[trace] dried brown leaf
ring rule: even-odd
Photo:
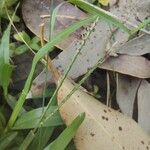
[[[140,78],[149,78],[150,76],[150,61],[145,58],[141,56],[135,56],[125,55],[121,55],[118,57],[112,57],[110,58],[100,66],[100,68],[113,71],[132,76]]]
[[[117,95],[116,93],[117,103],[118,103],[121,110],[124,114],[126,114],[132,118],[133,114],[133,108],[137,92],[138,88],[140,84],[141,79],[139,79],[128,76],[120,74],[118,74],[117,79]]]
[[[150,83],[148,81],[144,80],[141,83],[141,84],[138,91],[138,123],[145,129],[150,136]]]
[[[34,34],[39,36],[40,32],[39,30],[39,26],[41,23],[45,23],[45,37],[47,41],[49,38],[49,23],[50,5],[50,1],[48,0],[39,0],[33,1],[29,0],[25,0],[23,1],[22,10],[23,18],[27,26]],[[54,34],[56,35],[56,34],[75,22],[76,22],[81,19],[86,17],[87,15],[81,11],[77,8],[68,3],[64,3],[59,9],[58,14],[56,21],[55,30]],[[67,49],[70,44],[76,39],[80,39],[81,29],[80,29],[74,33],[68,38],[58,45],[56,46],[63,50]],[[55,7],[62,2],[65,2],[62,0],[55,0],[54,3],[54,7]]]
[[[96,150],[100,149],[105,150],[111,149],[112,150],[121,150],[125,149],[130,150],[138,150],[136,149],[142,150],[146,148],[146,147],[150,148],[150,137],[144,133],[142,129],[131,119],[124,115],[119,112],[107,107],[100,102],[99,102],[91,96],[84,92],[80,90],[77,90],[65,104],[61,107],[60,112],[62,117],[67,125],[69,125],[76,116],[82,112],[86,112],[86,117],[84,121],[76,133],[74,141],[78,150],[89,150],[93,149]],[[74,86],[70,81],[66,79],[58,93],[58,103],[59,105],[62,101],[70,92],[74,87]]]
[[[136,55],[141,56],[139,55],[143,55],[149,53],[150,53],[150,35],[146,34],[143,35],[128,42],[121,46],[117,49],[117,52],[121,54]]]

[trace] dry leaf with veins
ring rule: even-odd
[[[116,95],[117,103],[118,103],[121,110],[124,114],[126,114],[132,118],[133,115],[134,105],[137,93],[141,80],[141,79],[131,77],[126,75],[118,74],[117,77],[117,90]]]
[[[138,122],[145,131],[147,131],[147,132],[150,136],[150,83],[148,81],[144,80],[141,83],[140,87],[139,87],[137,95],[138,103]]]
[[[60,109],[60,113],[66,124],[67,125],[69,125],[76,116],[82,112],[86,112],[86,117],[84,121],[80,127],[79,128],[75,136],[74,141],[77,149],[80,150],[116,150],[146,150],[150,149],[150,138],[139,126],[136,122],[124,115],[119,112],[107,107],[100,102],[95,99],[91,96],[81,90],[77,90]],[[74,87],[73,83],[67,79],[66,79],[59,91],[57,97],[58,101],[58,105],[60,105],[63,100],[71,91]]]
[[[39,36],[39,25],[44,22],[45,24],[45,39],[48,40],[49,36],[49,23],[50,5],[50,1],[48,0],[39,0],[33,1],[29,0],[25,0],[23,1],[22,10],[23,18],[28,28],[35,34]],[[55,31],[54,33],[55,35],[61,31],[62,31],[70,25],[76,22],[81,19],[86,17],[87,15],[77,8],[70,4],[66,3],[64,3],[59,9],[56,20],[55,27]],[[71,44],[75,39],[80,39],[80,34],[82,29],[78,30],[66,39],[61,43],[56,46],[64,50],[68,48],[69,45],[67,44]],[[54,8],[63,2],[65,1],[63,0],[54,0]]]
[[[86,44],[81,54],[78,58],[76,62],[73,66],[69,76],[74,79],[86,73],[86,71],[94,65],[99,58],[100,55],[105,52],[106,46],[110,39],[109,39],[112,33],[111,32],[110,26],[106,23],[104,21],[100,20],[96,26],[94,31],[89,40]],[[150,78],[150,62],[142,57],[133,57],[121,55],[120,57],[109,59],[109,62],[106,62],[102,69],[106,69],[141,78]],[[143,0],[142,5],[146,9],[142,9],[142,6],[134,7],[139,4],[137,0],[117,1],[117,3],[112,0],[113,4],[111,4],[110,11],[113,14],[117,16],[121,19],[129,21],[136,25],[140,23],[140,22],[136,20],[138,16],[141,20],[146,17],[147,17],[149,12],[148,7],[149,2]],[[41,15],[49,14],[49,8],[50,2],[47,0],[39,0],[34,2],[29,0],[25,0],[23,3],[23,15],[26,25],[38,36],[39,30],[37,24],[39,24],[43,21],[48,22],[45,18],[44,20],[39,17]],[[76,51],[80,46],[79,44],[82,39],[80,39],[86,31],[86,29],[82,28],[66,40],[57,46],[61,49],[65,50],[54,60],[54,64],[62,73],[70,62],[70,58],[76,53]],[[61,31],[74,22],[78,20],[87,16],[84,12],[79,9],[68,3],[66,3],[60,7],[58,14],[55,32]],[[124,33],[119,30],[114,36],[115,40],[120,42],[125,40],[128,36]],[[57,0],[53,2],[55,2],[55,6],[64,1],[62,0]],[[48,23],[46,23],[46,30],[45,34],[48,38]],[[139,48],[138,46],[137,51],[143,47],[141,43]],[[127,69],[126,67],[124,71],[124,65],[122,64],[127,64]],[[139,68],[135,65],[137,62],[140,66]],[[130,44],[133,50],[135,47]],[[65,18],[59,16],[67,16]],[[77,68],[80,64],[80,69]],[[133,5],[129,6],[128,3]],[[115,64],[121,64],[116,66]],[[134,66],[133,64],[129,62],[133,62]]]

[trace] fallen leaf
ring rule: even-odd
[[[48,72],[48,74],[44,69],[34,80],[31,87],[30,92],[29,92],[27,97],[26,98],[28,99],[34,97],[38,97],[43,95],[44,85],[45,87],[45,82],[47,83],[47,85],[54,83],[55,83],[53,77],[52,79],[52,75]],[[48,80],[46,81],[44,80]]]
[[[126,22],[129,22],[133,24],[133,25],[137,25],[142,21],[148,17],[150,13],[149,5],[150,1],[148,0],[144,1],[138,0],[120,0],[115,2],[118,2],[110,8],[110,12],[111,12],[115,15],[116,15],[120,18]]]
[[[133,108],[137,92],[138,88],[140,84],[141,79],[135,78],[128,76],[120,74],[118,74],[117,79],[117,92],[116,96],[117,102],[119,105],[119,107],[124,114],[126,114],[132,118],[133,114]]]
[[[98,21],[96,25],[94,29],[95,30],[98,32],[93,32],[88,39],[85,44],[72,67],[69,73],[69,76],[72,78],[76,78],[82,75],[87,72],[88,69],[94,66],[99,59],[101,57],[105,55],[107,46],[108,40],[111,35],[112,34],[108,24],[103,21],[99,22]],[[53,63],[57,69],[63,73],[69,65],[71,63],[73,56],[77,53],[77,49],[79,49],[81,40],[77,41],[72,44],[64,51],[58,55],[56,59],[54,59]],[[103,30],[106,29],[107,27],[107,30]],[[80,65],[80,70],[79,68]]]
[[[145,130],[150,136],[150,83],[148,81],[144,80],[141,83],[140,87],[139,88],[137,96],[138,100],[138,122]]]
[[[106,23],[100,20],[97,24],[90,38],[86,43],[81,53],[71,70],[70,75],[72,78],[76,78],[83,74],[97,62],[97,61],[103,52],[104,54],[106,47],[107,43],[110,41],[111,31],[110,26]],[[49,11],[49,1],[42,1],[44,0],[34,2],[27,0],[23,2],[23,13],[24,19],[28,27],[36,34],[38,34],[38,28],[37,24],[40,24],[42,21],[39,16],[45,14],[49,14],[48,9]],[[122,63],[122,67],[118,66],[111,68],[109,64],[108,70],[112,70],[126,74],[142,78],[150,78],[149,65],[148,59],[147,61],[143,58],[136,58],[128,56],[128,60],[125,56],[120,56],[120,58],[126,58],[123,61],[123,63],[121,61],[123,60],[120,59],[118,61],[120,65]],[[73,42],[66,41],[63,46],[59,44],[59,48],[60,48],[66,51],[63,51],[54,61],[54,65],[62,72],[65,70],[71,61],[71,59],[80,45],[79,43],[82,41],[82,38],[78,38],[84,36],[84,33],[87,32],[86,29],[81,29],[79,33],[75,33],[75,35],[80,35],[78,36],[73,36],[73,38],[68,38]],[[85,13],[72,5],[68,3],[65,3],[61,8],[60,12],[62,12],[60,14],[65,16],[69,15],[77,19],[71,20],[62,18],[58,18],[58,23],[56,25],[59,31],[64,29],[64,26],[60,26],[60,24],[65,24],[65,26],[67,26],[76,21],[80,18],[83,17],[83,19],[86,15]],[[126,19],[132,22],[132,20],[135,16],[135,14],[139,13],[137,9],[134,8],[137,4],[136,0],[132,0],[132,6],[129,6],[127,10],[120,7],[124,6],[125,8],[129,5],[126,1],[118,3],[118,7],[116,7],[116,10],[121,10],[121,14],[116,11],[113,10],[115,10],[114,6],[110,10],[116,15],[120,17],[120,19]],[[119,31],[114,34],[115,41],[122,43],[124,41],[128,38],[127,34],[121,31]],[[146,13],[144,9],[143,11],[145,12],[140,11],[140,13],[144,14],[146,18],[147,14],[147,11]],[[54,3],[56,4],[60,3],[64,0],[58,0]],[[130,11],[131,13],[133,8],[134,9],[134,13],[129,14]],[[46,34],[48,30],[47,26],[46,25]],[[115,59],[111,62],[113,63],[117,58],[113,58]],[[135,61],[139,65],[135,66]],[[123,68],[123,64],[124,63],[127,64]],[[139,22],[136,21],[135,24],[137,25]],[[106,64],[110,63],[110,58],[109,60]],[[144,7],[147,2],[144,3]],[[66,10],[68,10],[69,14],[68,14]],[[133,62],[134,64],[133,64],[129,62]],[[36,19],[32,19],[32,18],[36,18]],[[32,21],[36,20],[36,22]],[[107,67],[103,68],[107,69]],[[45,36],[48,37],[48,35]],[[142,63],[139,62],[142,61]],[[35,7],[32,6],[37,6]],[[79,68],[80,65],[80,70]]]
[[[43,0],[35,1],[25,0],[23,1],[22,10],[23,18],[27,26],[34,34],[39,36],[40,34],[39,24],[45,23],[45,37],[48,42],[49,36],[49,26],[50,2],[49,0]],[[70,25],[76,22],[81,19],[85,18],[87,15],[77,8],[72,5],[68,3],[65,3],[59,8],[56,20],[55,29],[54,35],[55,33],[55,35],[59,32],[66,28]],[[63,50],[67,49],[70,44],[73,43],[74,40],[79,39],[80,39],[82,33],[81,32],[81,28],[74,33],[57,46],[58,47]],[[55,0],[54,3],[54,7],[63,2],[65,1],[61,0]]]
[[[69,75],[73,79],[78,77],[81,75],[85,74],[87,70],[93,66],[97,61],[104,52],[105,54],[106,46],[110,40],[111,32],[110,26],[106,23],[102,21],[103,22],[98,22],[90,38],[86,43],[86,44],[77,60],[73,66]],[[116,58],[111,58],[105,63],[100,68],[111,70],[125,74],[141,78],[149,78],[150,76],[149,65],[149,61],[142,57],[120,56]],[[25,22],[28,27],[37,35],[39,29],[38,25],[43,21],[39,16],[44,14],[49,15],[49,1],[45,0],[41,0],[39,1],[33,2],[29,0],[24,0],[22,9]],[[58,56],[53,62],[56,68],[62,72],[66,69],[71,61],[71,59],[76,52],[76,48],[77,50],[80,46],[79,42],[80,43],[87,29],[82,28],[84,29],[80,29],[80,32],[74,34],[73,37],[69,38],[72,42],[66,41],[64,44],[57,46],[61,49],[66,50],[59,54]],[[61,23],[67,26],[81,18],[87,15],[82,11],[68,3],[64,3],[66,4],[60,10],[61,14],[68,18],[67,20],[62,17],[58,17],[56,25],[56,30],[58,28],[62,30],[64,29],[64,26],[59,26]],[[115,41],[122,43],[128,38],[128,35],[121,31],[119,31],[114,34]],[[42,83],[33,82],[36,83],[32,86],[33,92],[40,87],[41,87]],[[67,15],[65,10],[68,10],[70,16],[74,16],[70,18],[77,18],[69,21],[68,13]],[[131,13],[131,15],[127,15],[128,20],[132,21],[134,14]],[[130,11],[132,10],[136,2],[137,1],[133,0],[133,6],[129,6]],[[61,3],[64,0],[55,0],[55,4]],[[48,30],[47,26],[45,27],[46,37],[47,37]],[[126,9],[122,9],[122,14],[126,14]],[[129,5],[125,2],[122,2],[124,6]],[[125,18],[115,12],[114,12],[122,18]],[[37,77],[37,81],[42,79]],[[31,19],[35,17],[37,19]],[[137,25],[140,22],[136,22]],[[48,22],[47,18],[45,21]],[[79,68],[80,65],[80,70]]]
[[[116,50],[118,54],[119,53],[121,54],[136,55],[140,55],[138,56],[143,55],[149,53],[150,53],[150,35],[146,34],[145,34],[141,36],[129,41],[129,42],[126,43],[121,46]]]
[[[64,105],[60,108],[60,112],[62,117],[67,125],[69,125],[76,116],[82,112],[86,112],[86,116],[85,119],[83,123],[79,128],[75,136],[74,141],[76,146],[78,150],[89,150],[93,149],[98,150],[96,149],[109,150],[107,149],[116,150],[120,150],[124,149],[131,150],[138,150],[136,149],[142,150],[146,148],[144,147],[150,147],[149,142],[150,144],[150,137],[131,119],[124,115],[119,112],[107,107],[100,102],[99,102],[91,96],[84,92],[80,90],[77,90]],[[70,81],[66,79],[58,93],[58,102],[59,106],[60,104],[65,97],[69,94],[74,87],[74,86]]]
[[[146,78],[150,78],[150,61],[145,58],[141,56],[119,55],[121,56],[115,57],[111,57],[99,67],[99,68],[116,72],[123,74],[129,75],[135,77],[142,78],[142,79]],[[42,94],[43,92],[46,75],[45,71],[42,71],[40,75],[35,78],[31,87],[30,93],[29,93],[27,98],[30,98],[38,96]],[[66,59],[62,60],[63,57],[60,58],[62,59],[54,59],[53,62],[55,66],[58,70],[62,72],[66,69],[65,67],[72,61],[70,60],[68,60],[69,61],[68,63]],[[74,79],[80,74],[80,75],[82,74],[80,69],[78,68],[80,67],[76,67],[76,70],[72,69],[68,76]],[[54,81],[51,74],[48,72],[47,71],[48,81],[46,82],[50,83],[54,83]],[[77,66],[83,67],[84,66],[80,64],[83,64],[84,60],[83,61],[81,57],[81,63],[76,62],[79,64]],[[67,56],[67,50],[64,54],[63,52],[62,55]],[[93,61],[95,61],[94,59]],[[84,68],[86,69],[86,67]],[[84,70],[86,71],[88,70]],[[59,64],[56,64],[57,63]],[[138,64],[140,65],[137,65]]]
[[[145,58],[141,56],[135,56],[125,55],[121,55],[118,57],[111,57],[105,62],[100,66],[98,66],[102,69],[110,70],[113,71],[132,76],[140,78],[149,78],[150,76],[150,61]]]
[[[91,67],[96,63],[100,56],[104,54],[105,52],[106,46],[112,33],[111,30],[110,26],[106,22],[101,20],[96,25],[93,31],[93,32],[87,41],[76,61],[73,66],[70,72],[70,75],[72,78],[76,78],[83,74]],[[63,47],[59,45],[59,49],[60,48],[64,50],[53,62],[56,68],[58,68],[62,73],[67,68],[71,61],[71,58],[76,54],[76,50],[80,48],[80,43],[84,40],[81,38],[84,38],[85,34],[89,28],[87,27],[81,29],[76,33],[74,34],[73,39],[69,38],[70,41],[67,40],[64,42],[68,44],[64,46]],[[66,16],[70,15],[70,17],[79,18],[84,17],[87,15],[77,8],[76,8],[72,5],[68,3],[66,3],[60,7],[61,9],[59,13],[62,15]],[[24,2],[23,9],[24,19],[31,30],[35,31],[34,27],[35,23],[31,21],[33,20],[29,14],[27,14],[31,11],[31,7],[33,6],[32,2],[28,0]],[[57,27],[62,30],[74,22],[78,20],[78,19],[71,20],[66,21],[66,19],[58,18],[59,20],[58,19],[59,25],[57,22],[56,27],[57,29]],[[42,12],[34,12],[34,16],[38,17],[37,14],[41,13],[42,15]],[[62,28],[59,24],[60,24],[61,21],[61,24],[65,24],[65,27]],[[66,14],[66,10],[73,13]],[[39,2],[36,2],[38,3],[33,5],[37,5],[38,8],[39,6]],[[43,7],[46,6],[45,2]],[[80,69],[78,69],[78,66],[80,66]],[[47,26],[46,29],[48,29]],[[38,33],[37,30],[36,33]],[[48,35],[45,36],[48,37]],[[77,35],[79,36],[74,36]]]

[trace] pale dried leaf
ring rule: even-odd
[[[47,83],[47,85],[54,83],[55,83],[55,82],[51,74],[45,70],[43,70],[34,80],[31,87],[30,91],[27,96],[26,99],[29,99],[35,97],[39,97],[43,95],[44,87],[45,87],[45,83]]]
[[[47,41],[49,38],[49,23],[50,5],[50,1],[48,0],[39,0],[33,1],[29,0],[25,0],[23,1],[22,10],[23,18],[28,28],[35,34],[39,36],[40,32],[39,29],[39,25],[43,23],[45,23],[45,37]],[[81,19],[86,17],[87,15],[80,10],[76,7],[68,3],[64,3],[59,9],[58,14],[56,21],[55,30],[54,34],[56,35],[58,32],[62,31],[67,27],[75,22],[76,22]],[[79,39],[80,39],[81,29],[74,33],[57,46],[58,47],[64,50],[68,48],[68,47],[74,40]],[[54,3],[54,7],[55,7],[62,2],[65,2],[62,0],[55,0]],[[41,17],[44,16],[48,16],[44,18]]]
[[[150,61],[146,59],[143,57],[139,56],[121,55],[117,57],[111,57],[99,67],[99,68],[108,70],[120,73],[129,75],[134,77],[143,78],[150,78]],[[46,78],[44,70],[39,76],[37,76],[32,85],[31,88],[32,94],[27,98],[31,98],[31,95],[36,96],[40,95],[43,91],[43,88],[45,81],[44,81]],[[55,67],[57,67],[59,71],[63,72],[65,68],[68,64],[67,59],[59,61],[61,60],[59,59],[54,59],[54,63]],[[81,75],[81,70],[80,70],[83,66],[84,59],[83,61],[81,56],[81,63],[78,63],[76,70],[71,70],[70,74],[69,72],[69,77],[74,77],[73,79],[79,75]],[[49,83],[54,83],[54,82],[50,73],[48,72],[47,76],[49,77]],[[66,55],[63,55],[67,57],[67,52],[66,50]],[[64,54],[62,52],[62,54],[60,56]],[[87,71],[86,69],[85,71]],[[59,64],[56,64],[57,63]]]
[[[96,63],[100,56],[101,56],[105,53],[106,47],[107,44],[112,33],[111,30],[110,25],[109,25],[105,22],[101,20],[97,23],[93,32],[90,37],[87,41],[85,45],[73,66],[71,70],[69,75],[73,78],[76,78],[83,74]],[[72,57],[76,54],[76,50],[80,48],[80,44],[84,38],[84,34],[86,33],[89,28],[87,27],[79,30],[78,31],[78,32],[73,35],[73,38],[68,39],[72,41],[65,40],[65,43],[63,40],[63,48],[62,45],[59,45],[60,48],[64,50],[53,62],[56,68],[62,72],[64,72],[72,60]],[[56,25],[57,31],[61,31],[68,26],[79,19],[76,18],[82,18],[86,16],[82,11],[72,5],[68,3],[65,3],[64,5],[59,8],[61,8],[59,14],[72,17],[75,16],[73,20],[72,19],[68,20],[61,18],[58,19],[58,23]],[[30,16],[28,11],[32,9],[33,12],[33,9],[36,9],[31,7],[33,6],[32,2],[28,0],[24,2],[23,9],[24,19],[26,22],[27,26],[29,26],[34,32],[35,28],[34,27],[35,23],[32,22],[33,19]],[[38,6],[36,7],[40,7],[38,4],[39,4],[39,2],[35,2],[37,3],[33,4]],[[36,14],[39,14],[39,12],[35,12],[33,13],[37,18]],[[62,24],[66,26],[62,27],[59,25]],[[47,5],[46,4],[41,7],[49,6]],[[67,9],[69,13],[65,14]],[[43,4],[45,3],[47,2],[43,2]],[[43,7],[42,10],[44,9]],[[48,36],[47,34],[46,37]],[[80,70],[79,68],[80,65]]]
[[[90,39],[87,41],[85,46],[79,57],[73,66],[69,75],[71,78],[75,78],[86,73],[86,71],[94,65],[101,55],[101,54],[105,53],[107,43],[110,40],[111,30],[107,23],[105,23],[102,21],[97,24],[95,29]],[[120,56],[116,58],[111,58],[101,67],[105,69],[111,70],[125,74],[142,78],[149,78],[150,76],[149,65],[149,61],[141,57],[140,58],[136,58],[128,56]],[[24,0],[23,3],[23,16],[26,24],[37,36],[39,32],[38,25],[43,22],[48,22],[48,19],[44,20],[40,19],[39,15],[49,15],[49,4],[50,4],[48,0],[40,0],[36,1]],[[82,28],[66,40],[57,46],[61,49],[65,50],[53,61],[55,66],[62,72],[67,68],[76,50],[81,45],[79,44],[84,36],[86,29]],[[56,32],[61,31],[72,23],[86,16],[84,12],[73,6],[71,4],[65,3],[60,9],[58,14],[66,17],[58,17],[56,25]],[[119,30],[119,31],[115,33],[114,37],[115,41],[122,43],[127,40],[128,36],[124,33]],[[134,15],[132,12],[131,15],[126,15],[131,22]],[[48,37],[48,24],[46,23],[45,31],[46,33],[46,37]],[[130,6],[128,11],[131,11],[135,4],[135,0],[133,0],[133,6]],[[56,5],[64,0],[56,0],[54,5]],[[126,9],[121,10],[122,14],[126,14]],[[114,12],[114,14],[119,15],[123,20],[124,16],[120,16],[120,13],[118,14]],[[125,2],[123,2],[124,6],[129,5]],[[141,65],[134,65],[140,62],[141,60]],[[41,85],[39,85],[38,83],[37,86],[32,89],[36,88]],[[123,7],[119,3],[119,7]],[[112,11],[113,13],[113,10],[115,6],[113,6]],[[140,22],[136,22],[137,25]],[[112,60],[112,66],[110,64]],[[39,77],[37,81],[41,79]],[[117,66],[114,65],[117,64]],[[123,59],[123,64],[122,62]]]
[[[113,71],[132,76],[140,78],[150,78],[150,61],[145,58],[141,56],[135,56],[125,55],[121,55],[118,57],[112,57],[110,58],[100,66],[100,68]]]
[[[87,41],[85,46],[81,54],[72,68],[70,75],[73,78],[75,78],[86,73],[87,70],[92,67],[94,63],[98,60],[100,55],[105,52],[107,42],[109,42],[111,33],[110,28],[107,23],[100,21],[96,26],[92,37]],[[39,17],[40,15],[49,14],[48,10],[49,10],[49,0],[41,0],[34,2],[29,0],[25,0],[23,4],[23,13],[24,19],[28,27],[36,34],[38,34],[38,26],[42,21]],[[63,72],[69,64],[73,55],[78,47],[79,49],[80,44],[79,44],[82,39],[82,37],[86,31],[86,29],[82,29],[69,38],[58,47],[60,48],[66,50],[59,55],[57,61],[55,58],[54,63],[58,69]],[[119,1],[118,5],[114,5],[110,10],[114,14],[125,20],[130,21],[137,25],[140,21],[136,21],[136,14],[140,15],[140,13],[145,17],[147,17],[147,9],[143,9],[139,5],[136,10],[135,6],[137,6],[137,0],[133,0],[132,1],[126,0],[128,1]],[[70,4],[66,3],[61,7],[59,14],[66,16],[70,16],[76,19],[72,19],[58,18],[56,26],[56,31],[62,30],[66,27],[80,18],[85,18],[86,14],[77,8]],[[138,61],[134,57],[132,61],[130,56],[130,59],[126,59],[126,61],[136,62],[137,66],[129,62],[125,62],[125,60],[120,64],[126,63],[125,68],[125,72],[122,68],[116,67],[117,70],[111,68],[109,69],[114,71],[123,73],[142,78],[146,78],[150,77],[149,66],[149,62],[144,64],[143,68],[143,60],[141,66]],[[124,33],[119,30],[115,33],[114,38],[116,42],[123,43],[127,40],[128,36]],[[147,8],[147,0],[141,3]],[[57,0],[55,3],[58,4],[64,0]],[[48,28],[46,25],[46,35],[48,32]],[[128,68],[129,63],[132,66]],[[62,26],[62,24],[65,25],[66,26]],[[147,69],[145,72],[145,68]],[[48,35],[45,36],[48,37]],[[80,70],[79,68],[80,65]]]
[[[141,84],[138,91],[138,123],[145,129],[150,136],[150,83],[148,81],[144,80],[141,83]]]
[[[146,34],[143,35],[128,42],[121,46],[117,49],[117,53],[123,54],[134,55],[140,55],[138,56],[143,55],[149,53],[150,53],[150,35]]]
[[[117,1],[116,5],[115,5],[110,8],[110,12],[111,12],[115,15],[116,15],[120,18],[126,22],[128,22],[126,21],[133,23],[131,24],[137,25],[142,21],[148,17],[149,17],[150,11],[150,0],[143,0],[145,1],[137,0],[117,0],[116,3]]]
[[[82,112],[86,112],[86,117],[83,123],[78,130],[75,137],[74,141],[78,150],[92,150],[90,149],[99,150],[97,149],[107,150],[111,149],[112,150],[121,150],[125,149],[130,150],[137,150],[137,149],[141,150],[146,149],[146,147],[150,148],[150,138],[133,120],[124,115],[119,112],[107,107],[100,102],[99,102],[91,96],[84,92],[80,90],[77,90],[71,97],[61,108],[60,111],[62,117],[67,125],[69,125],[76,116]],[[64,98],[68,95],[73,88],[74,86],[69,80],[65,80],[60,90],[59,89],[57,100],[58,98],[58,104],[60,104]]]
[[[74,79],[82,75],[87,72],[88,69],[94,66],[99,59],[100,57],[104,56],[106,52],[106,48],[108,41],[108,40],[111,35],[111,31],[108,24],[103,21],[99,21],[95,27],[96,32],[91,33],[90,37],[89,38],[86,42],[84,47],[82,48],[81,52],[72,67],[69,73],[69,76]],[[67,48],[69,49],[67,49],[60,54],[59,55],[53,62],[54,64],[57,68],[59,70],[63,73],[67,68],[71,62],[72,61],[72,57],[77,53],[77,49],[81,48],[80,47],[80,42],[81,40],[77,41],[76,41]],[[107,30],[104,29],[108,28],[107,29]]]
[[[124,114],[126,114],[132,118],[133,113],[133,109],[134,103],[136,96],[139,85],[141,80],[139,79],[128,76],[122,75],[123,74],[118,74],[117,83],[117,93],[116,97],[117,99],[117,103],[118,103],[121,110]]]

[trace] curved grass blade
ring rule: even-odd
[[[97,18],[96,14],[95,16],[91,16],[86,19],[80,21],[72,25],[60,33],[53,39],[38,51],[33,60],[31,69],[30,73],[26,82],[23,90],[16,105],[8,123],[6,130],[7,132],[7,129],[12,127],[14,124],[21,109],[25,101],[27,95],[29,91],[32,81],[35,69],[37,64],[39,60],[47,54],[47,53],[52,51],[54,46],[55,45],[61,41],[63,39],[67,37],[76,30],[82,26],[83,26],[93,21]]]
[[[28,150],[34,150],[32,149],[40,150],[44,149],[44,148],[48,142],[53,133],[53,132],[55,128],[56,127],[44,127],[40,128],[37,132],[36,134],[35,132],[35,137],[32,142],[30,146],[29,145]],[[42,139],[41,136],[41,132],[42,134]],[[40,139],[40,144],[39,142]]]
[[[62,132],[58,138],[44,149],[45,150],[64,150],[67,146],[74,136],[78,128],[79,128],[83,121],[85,117],[85,113],[81,113],[83,114],[78,115],[68,127]]]
[[[50,26],[50,30],[51,36],[50,34],[50,38],[51,40],[53,36],[54,28],[55,24],[58,12],[61,6],[65,3],[67,2],[64,2],[60,3],[52,12],[51,19],[50,23],[51,22]]]
[[[18,133],[19,132],[10,132],[12,133],[8,133],[6,134],[0,138],[0,148],[1,150],[6,149],[7,145],[8,147],[10,143],[11,144],[13,140],[14,140]]]
[[[29,112],[25,113],[20,116],[19,117],[16,121],[12,129],[17,130],[26,129],[37,128],[40,120],[40,118],[43,112],[43,107],[40,108],[36,109],[35,109]],[[55,115],[48,120],[43,125],[43,127],[55,126],[62,125],[63,123],[63,122],[59,114],[60,113],[55,113]],[[46,116],[47,116],[55,110],[57,106],[51,106],[48,110],[46,114]]]
[[[34,139],[35,135],[32,130],[31,130],[27,136],[22,143],[18,149],[19,150],[26,150],[32,141]]]
[[[11,78],[12,71],[14,67],[9,63],[10,58],[9,55],[10,55],[9,52],[9,45],[10,33],[11,27],[9,24],[7,28],[5,31],[3,36],[1,40],[0,47],[0,84],[3,88],[5,97],[7,96],[8,92],[8,87],[10,80],[10,76]]]
[[[111,13],[100,8],[91,4],[90,3],[83,0],[70,0],[68,1],[78,6],[89,13],[92,14],[98,15],[99,17],[103,19],[109,23],[110,23],[116,26],[117,27],[118,27],[123,30],[123,31],[128,33],[129,35],[130,31],[127,26],[125,26],[123,22],[118,19],[117,17],[112,15]]]
[[[130,38],[132,38],[132,35],[133,37],[136,33],[146,26],[150,24],[150,18],[143,21],[143,22],[138,25],[139,26],[135,28],[130,31],[130,35],[131,37]]]

